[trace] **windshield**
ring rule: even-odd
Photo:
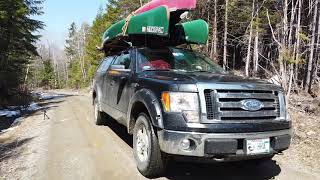
[[[141,49],[138,49],[138,71],[169,71],[192,72],[205,72],[225,74],[228,73],[218,65],[212,62],[212,60],[204,55],[191,51],[182,49],[174,48],[166,48],[158,49],[145,48]]]

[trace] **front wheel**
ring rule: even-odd
[[[138,117],[134,128],[133,139],[133,143],[134,157],[136,161],[138,170],[140,171],[140,173],[147,177],[157,177],[163,175],[165,171],[166,165],[168,161],[166,155],[162,153],[159,146],[157,137],[150,122],[151,122],[149,116],[142,112]]]

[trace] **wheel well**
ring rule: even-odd
[[[134,104],[130,114],[130,120],[128,130],[129,134],[132,134],[133,132],[133,131],[135,124],[136,120],[138,117],[140,113],[145,113],[150,117],[148,110],[144,104],[145,103],[139,102],[138,102],[134,103]]]
[[[92,102],[94,105],[94,101],[97,95],[95,90],[94,89],[92,96]]]

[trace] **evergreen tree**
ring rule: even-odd
[[[90,27],[88,23],[82,23],[80,29],[77,29],[76,24],[72,23],[70,26],[69,30],[69,34],[67,39],[66,42],[65,50],[66,56],[68,60],[67,71],[68,69],[67,77],[68,81],[67,83],[71,88],[75,88],[82,87],[88,85],[88,72],[90,65],[90,63],[85,59],[86,57],[86,51],[85,47],[88,41],[88,39]],[[81,80],[76,78],[81,77]]]
[[[40,6],[43,1],[41,0],[1,0],[0,3],[0,70],[0,105],[7,101],[9,99],[17,94],[21,89],[19,86],[24,83],[24,78],[26,71],[26,66],[29,62],[32,55],[37,55],[36,47],[34,45],[39,38],[39,36],[34,33],[45,25],[43,23],[32,18],[35,15],[41,15],[42,13]]]
[[[92,79],[97,67],[104,56],[103,53],[98,50],[97,51],[97,46],[100,46],[101,44],[102,35],[106,28],[110,26],[111,24],[108,20],[106,14],[98,14],[95,20],[94,21],[89,33],[85,48],[86,50],[86,60],[89,65],[88,77],[89,81],[92,80]]]
[[[76,50],[77,46],[76,42],[77,28],[75,23],[73,21],[70,26],[68,34],[68,38],[66,39],[65,52],[70,61],[71,61],[75,58],[76,54]]]
[[[106,29],[108,29],[111,25],[124,18],[132,12],[140,7],[140,0],[109,0],[107,6],[105,14],[100,10],[96,17],[90,30],[88,38],[86,44],[86,58],[84,58],[88,61],[89,67],[87,81],[91,82],[97,67],[102,59],[104,55],[102,52],[98,51],[96,47],[101,45],[102,39],[102,35]]]
[[[46,88],[46,89],[50,89],[55,88],[55,77],[54,68],[51,62],[51,60],[47,60],[43,61],[43,68],[41,72],[40,71],[41,83],[40,85]]]

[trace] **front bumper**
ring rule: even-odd
[[[206,157],[220,159],[236,159],[234,160],[248,159],[258,157],[266,157],[281,152],[289,147],[291,141],[292,131],[291,129],[282,130],[265,132],[243,133],[208,133],[186,132],[167,130],[159,130],[158,135],[160,147],[163,152],[174,155],[179,155],[195,157]],[[270,154],[254,155],[246,155],[245,150],[245,140],[250,139],[262,139],[265,138],[270,138]],[[181,142],[185,139],[189,139],[192,142],[190,147],[188,150],[184,150],[181,146]]]

